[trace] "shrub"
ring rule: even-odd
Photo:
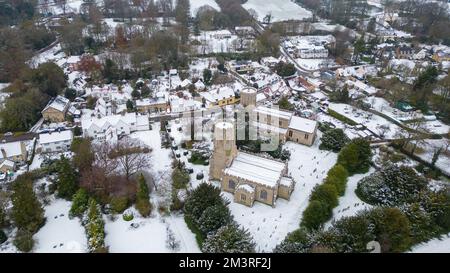
[[[190,180],[190,176],[188,172],[183,169],[177,168],[175,169],[174,169],[172,173],[173,187],[176,189],[181,189],[186,188],[186,187]]]
[[[235,224],[231,224],[226,226],[221,227],[216,233],[209,235],[203,243],[202,247],[202,251],[206,253],[255,253],[255,245],[249,231],[239,227]]]
[[[103,251],[105,248],[104,240],[105,236],[104,226],[104,222],[102,218],[101,213],[99,209],[95,200],[91,198],[89,202],[89,207],[87,223],[85,227],[88,239],[88,244],[90,252],[94,252]]]
[[[126,211],[128,212],[124,212],[124,214],[122,216],[123,220],[126,221],[130,221],[134,219],[134,216],[132,212]]]
[[[419,197],[421,192],[426,188],[427,184],[426,180],[416,174],[416,173],[412,168],[404,166],[400,167],[392,164],[385,166],[380,170],[360,180],[357,186],[356,193],[361,199],[370,204],[377,205],[397,206],[402,204],[415,202]]]
[[[233,218],[227,206],[223,204],[218,204],[207,208],[204,210],[198,222],[199,229],[202,231],[205,236],[210,233],[213,233],[223,226],[232,223]]]
[[[348,144],[342,148],[338,156],[338,163],[347,169],[348,173],[351,175],[358,173],[364,173],[368,171],[370,167],[371,160],[372,154],[369,143],[367,140],[359,138],[353,140]]]
[[[119,214],[124,212],[129,206],[129,199],[126,197],[112,197],[110,201],[111,208],[113,211],[114,212]]]
[[[312,192],[310,197],[310,201],[314,201],[314,200],[322,202],[328,206],[331,209],[337,206],[338,204],[338,196],[337,191],[334,185],[325,183],[315,187]]]
[[[337,164],[332,168],[328,171],[325,183],[331,184],[336,188],[337,192],[340,196],[343,196],[345,192],[348,175],[348,173],[346,169],[341,165]]]
[[[333,117],[339,120],[352,126],[354,126],[358,124],[358,123],[344,116],[333,110],[329,108],[328,109],[328,114]]]
[[[137,190],[136,197],[136,202],[135,206],[136,208],[143,217],[146,217],[150,215],[152,210],[152,206],[149,199],[149,191],[148,186],[146,183],[144,176],[141,174],[139,177]]]
[[[303,213],[303,217],[302,219],[301,226],[302,226],[310,230],[316,229],[320,228],[322,224],[326,222],[331,216],[332,215],[332,211],[330,210],[329,205],[323,202],[316,200],[314,200],[310,202],[308,206]]]
[[[219,188],[213,185],[205,183],[201,183],[198,187],[193,190],[186,200],[184,209],[186,214],[192,217],[192,219],[199,219],[206,208],[213,206],[217,204],[221,204],[224,202],[220,195],[221,192]]]
[[[335,152],[339,152],[350,140],[345,134],[343,130],[338,128],[336,129],[329,129],[324,132],[321,138],[321,143],[319,147],[319,149],[324,150],[329,150]]]
[[[69,217],[81,217],[84,213],[87,210],[88,206],[89,197],[86,191],[87,190],[80,188],[75,194],[72,199],[72,204],[71,208],[69,212]]]
[[[19,229],[14,239],[13,243],[17,248],[19,250],[23,252],[29,252],[33,249],[34,243],[34,241],[32,237],[33,233],[25,229]]]

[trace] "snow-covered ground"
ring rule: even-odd
[[[442,239],[433,239],[425,243],[420,244],[412,248],[411,252],[414,253],[450,253],[450,233],[440,238]]]
[[[293,19],[300,20],[312,17],[312,13],[298,5],[292,1],[288,0],[275,0],[277,1],[269,0],[248,0],[243,6],[246,10],[254,9],[258,15],[258,20],[261,22],[266,15],[271,14],[272,16],[272,22],[288,20]]]
[[[286,143],[284,147],[291,151],[291,157],[288,164],[289,172],[296,182],[295,188],[289,201],[282,199],[277,199],[274,209],[270,206],[257,202],[250,208],[237,203],[231,202],[229,206],[232,213],[236,221],[241,225],[249,230],[253,237],[257,245],[257,251],[270,252],[279,243],[283,240],[288,233],[298,228],[304,210],[307,206],[310,193],[315,185],[321,183],[326,176],[327,172],[335,163],[337,158],[337,154],[326,151],[318,150],[319,140],[311,147],[290,142]],[[223,196],[233,201],[233,194],[223,192]]]
[[[339,205],[333,209],[333,217],[330,221],[325,224],[325,228],[330,227],[333,220],[337,221],[338,220],[343,217],[354,216],[358,212],[365,209],[370,209],[372,206],[364,202],[358,198],[355,192],[358,182],[363,178],[373,173],[376,169],[372,168],[367,173],[363,174],[357,174],[352,176],[348,178],[346,190],[343,196],[339,198]]]
[[[63,53],[61,47],[61,46],[62,45],[58,44],[45,51],[34,56],[29,62],[30,67],[35,68],[41,64],[47,62],[56,62],[61,59],[65,57],[64,51]]]
[[[446,148],[448,150],[449,140],[445,139],[428,139],[420,143],[417,145],[421,148],[419,152],[416,150],[415,155],[428,162],[431,163],[434,154],[437,150],[441,148],[443,149],[435,164],[440,169],[445,173],[450,174],[449,168],[450,164],[450,150],[445,151]]]
[[[128,222],[122,219],[122,215],[118,215],[114,222],[106,218],[105,230],[106,234],[105,242],[111,253],[120,252],[158,253],[179,252],[200,252],[193,233],[187,227],[182,216],[173,216],[163,217],[159,215],[148,218],[141,218],[136,210],[130,209],[134,215],[134,219]],[[179,244],[179,249],[173,251],[167,247],[166,243],[168,226],[172,230],[174,235]],[[136,228],[131,227],[132,223],[140,225]]]
[[[330,103],[329,108],[344,116],[345,116],[354,121],[365,126],[370,130],[375,133],[379,134],[381,126],[385,126],[389,129],[385,132],[385,138],[391,139],[397,137],[398,133],[404,131],[399,126],[381,117],[365,111],[358,109],[346,104],[338,103]]]
[[[36,242],[33,252],[49,253],[86,252],[87,250],[87,241],[85,231],[78,218],[69,219],[68,215],[71,206],[71,202],[60,199],[57,199],[52,201],[49,205],[44,207],[45,211],[46,222],[44,226],[33,236]]]
[[[298,63],[298,65],[301,67],[308,70],[317,70],[321,68],[328,67],[326,66],[331,67],[336,66],[336,63],[331,59],[308,59],[298,58],[294,60]]]

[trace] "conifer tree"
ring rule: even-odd
[[[71,217],[81,217],[87,209],[88,207],[89,197],[85,189],[81,188],[75,193],[75,194],[72,199],[72,205],[68,215]]]
[[[75,170],[68,159],[64,157],[62,157],[59,163],[58,168],[58,173],[57,196],[63,199],[70,200],[76,192],[78,188],[77,177]]]
[[[149,200],[149,191],[148,186],[145,179],[142,173],[139,177],[136,198],[136,202],[135,206],[136,208],[143,217],[146,217],[150,215],[152,208],[151,204]]]
[[[203,232],[205,236],[213,232],[218,231],[216,230],[225,225],[229,224],[234,220],[227,206],[219,203],[219,204],[209,207],[203,211],[202,215],[199,220],[199,229]]]
[[[202,245],[202,251],[206,253],[255,253],[255,244],[248,230],[238,227],[237,224],[231,224],[222,227],[214,234],[209,235]]]
[[[97,203],[94,199],[90,199],[89,203],[88,220],[86,225],[86,229],[88,240],[88,245],[90,252],[102,252],[105,248],[104,238],[105,238],[104,226],[104,222],[102,218],[101,213],[98,207]]]

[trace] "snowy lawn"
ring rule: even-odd
[[[136,210],[130,209],[135,214],[134,219],[128,222],[122,219],[122,215],[117,215],[115,222],[107,218],[105,226],[106,235],[105,242],[111,253],[135,252],[144,253],[193,252],[200,252],[195,239],[195,236],[187,227],[182,216],[173,216],[163,217],[159,215],[149,218],[141,218]],[[176,239],[179,243],[179,248],[176,250],[169,249],[166,244],[167,234],[167,227],[170,227],[174,234]],[[131,227],[132,223],[140,225],[136,228]]]
[[[236,221],[241,225],[249,230],[253,236],[257,245],[257,251],[270,252],[279,243],[283,240],[288,233],[298,228],[304,210],[307,206],[309,196],[314,186],[321,183],[326,176],[327,171],[335,164],[337,158],[337,154],[326,151],[322,151],[318,149],[318,140],[315,145],[311,147],[289,142],[283,146],[291,151],[291,158],[288,164],[289,172],[296,182],[295,189],[291,196],[290,201],[282,199],[278,199],[274,208],[256,201],[252,208],[247,207],[237,203],[231,202],[229,206]],[[233,194],[223,192],[223,196],[233,201]]]
[[[450,253],[450,233],[446,235],[445,235],[440,239],[433,239],[425,243],[420,244],[412,248],[411,252],[414,253]]]
[[[309,11],[296,4],[290,0],[275,0],[277,1],[269,0],[249,0],[242,6],[248,10],[252,9],[256,11],[258,15],[258,20],[262,21],[264,17],[268,14],[272,14],[272,22],[288,20],[293,19],[300,20],[312,17],[312,13]]]
[[[371,174],[376,170],[372,167],[367,173],[363,174],[357,174],[352,176],[348,178],[346,190],[344,196],[339,198],[339,205],[333,209],[333,217],[330,221],[325,224],[325,228],[330,228],[332,220],[338,220],[343,217],[354,216],[358,212],[365,209],[369,209],[373,206],[366,203],[359,199],[355,192],[358,182],[363,178]]]
[[[60,199],[55,199],[47,206],[45,206],[45,212],[46,222],[44,226],[33,236],[36,242],[33,252],[50,253],[87,252],[87,241],[84,227],[81,224],[79,218],[69,219],[68,215],[71,206],[71,202]]]

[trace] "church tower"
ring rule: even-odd
[[[217,122],[214,127],[214,149],[211,160],[210,165],[210,179],[216,180],[220,180],[222,177],[222,172],[232,161],[237,155],[237,149],[235,135],[235,131],[234,124],[230,122]]]

